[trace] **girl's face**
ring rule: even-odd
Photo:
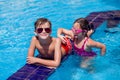
[[[48,22],[46,23],[41,25],[37,27],[35,32],[36,32],[38,36],[42,39],[46,39],[50,36],[51,32],[51,29],[49,23]]]
[[[77,23],[74,23],[73,27],[76,29],[81,29],[80,24],[76,22]]]
[[[75,35],[76,35],[82,32],[82,30],[79,24],[80,23],[74,23],[72,30]]]

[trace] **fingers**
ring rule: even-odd
[[[32,64],[31,59],[31,57],[27,57],[27,62],[28,64]]]
[[[60,35],[59,36],[59,37],[62,41],[63,44],[66,44],[67,43],[66,38],[66,36]]]
[[[27,59],[27,63],[30,64],[30,61],[28,56]]]
[[[62,41],[63,44],[66,44],[66,40],[64,38]]]
[[[66,40],[65,36],[62,36],[62,43],[65,44],[66,44]]]

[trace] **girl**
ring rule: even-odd
[[[104,55],[106,50],[106,46],[103,44],[99,42],[97,42],[93,40],[89,37],[93,31],[91,30],[89,30],[90,25],[88,21],[84,18],[77,18],[79,19],[75,20],[72,30],[63,29],[63,28],[58,29],[58,33],[57,34],[60,39],[61,39],[64,44],[66,43],[65,38],[66,37],[60,34],[64,34],[70,36],[70,37],[74,42],[74,43],[73,47],[75,51],[78,55],[82,57],[82,61],[80,65],[82,68],[87,68],[89,65],[90,60],[94,58],[93,57],[97,56],[96,55],[96,53],[92,51],[92,49],[93,47],[101,49],[101,55]]]

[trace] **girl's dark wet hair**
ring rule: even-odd
[[[90,25],[86,18],[79,18],[75,20],[74,23],[79,23],[79,24],[82,29],[83,30],[84,30],[88,31],[94,27],[92,23]]]
[[[48,22],[50,26],[51,29],[51,25],[52,25],[50,21],[48,19],[44,18],[41,18],[37,19],[38,20],[34,23],[35,29],[35,31],[37,27]]]
[[[86,34],[87,37],[87,33],[89,30],[94,29],[94,27],[92,23],[89,23],[87,19],[85,18],[79,18],[75,20],[74,23],[79,23],[79,24],[83,31],[84,29],[86,31],[85,35]]]

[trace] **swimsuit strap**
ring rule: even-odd
[[[89,38],[87,36],[87,40],[86,38],[83,44],[81,49],[84,50],[84,46],[87,41]]]
[[[74,48],[75,44],[74,46],[74,41],[70,39],[71,45],[71,53],[75,54],[74,53],[75,49]]]

